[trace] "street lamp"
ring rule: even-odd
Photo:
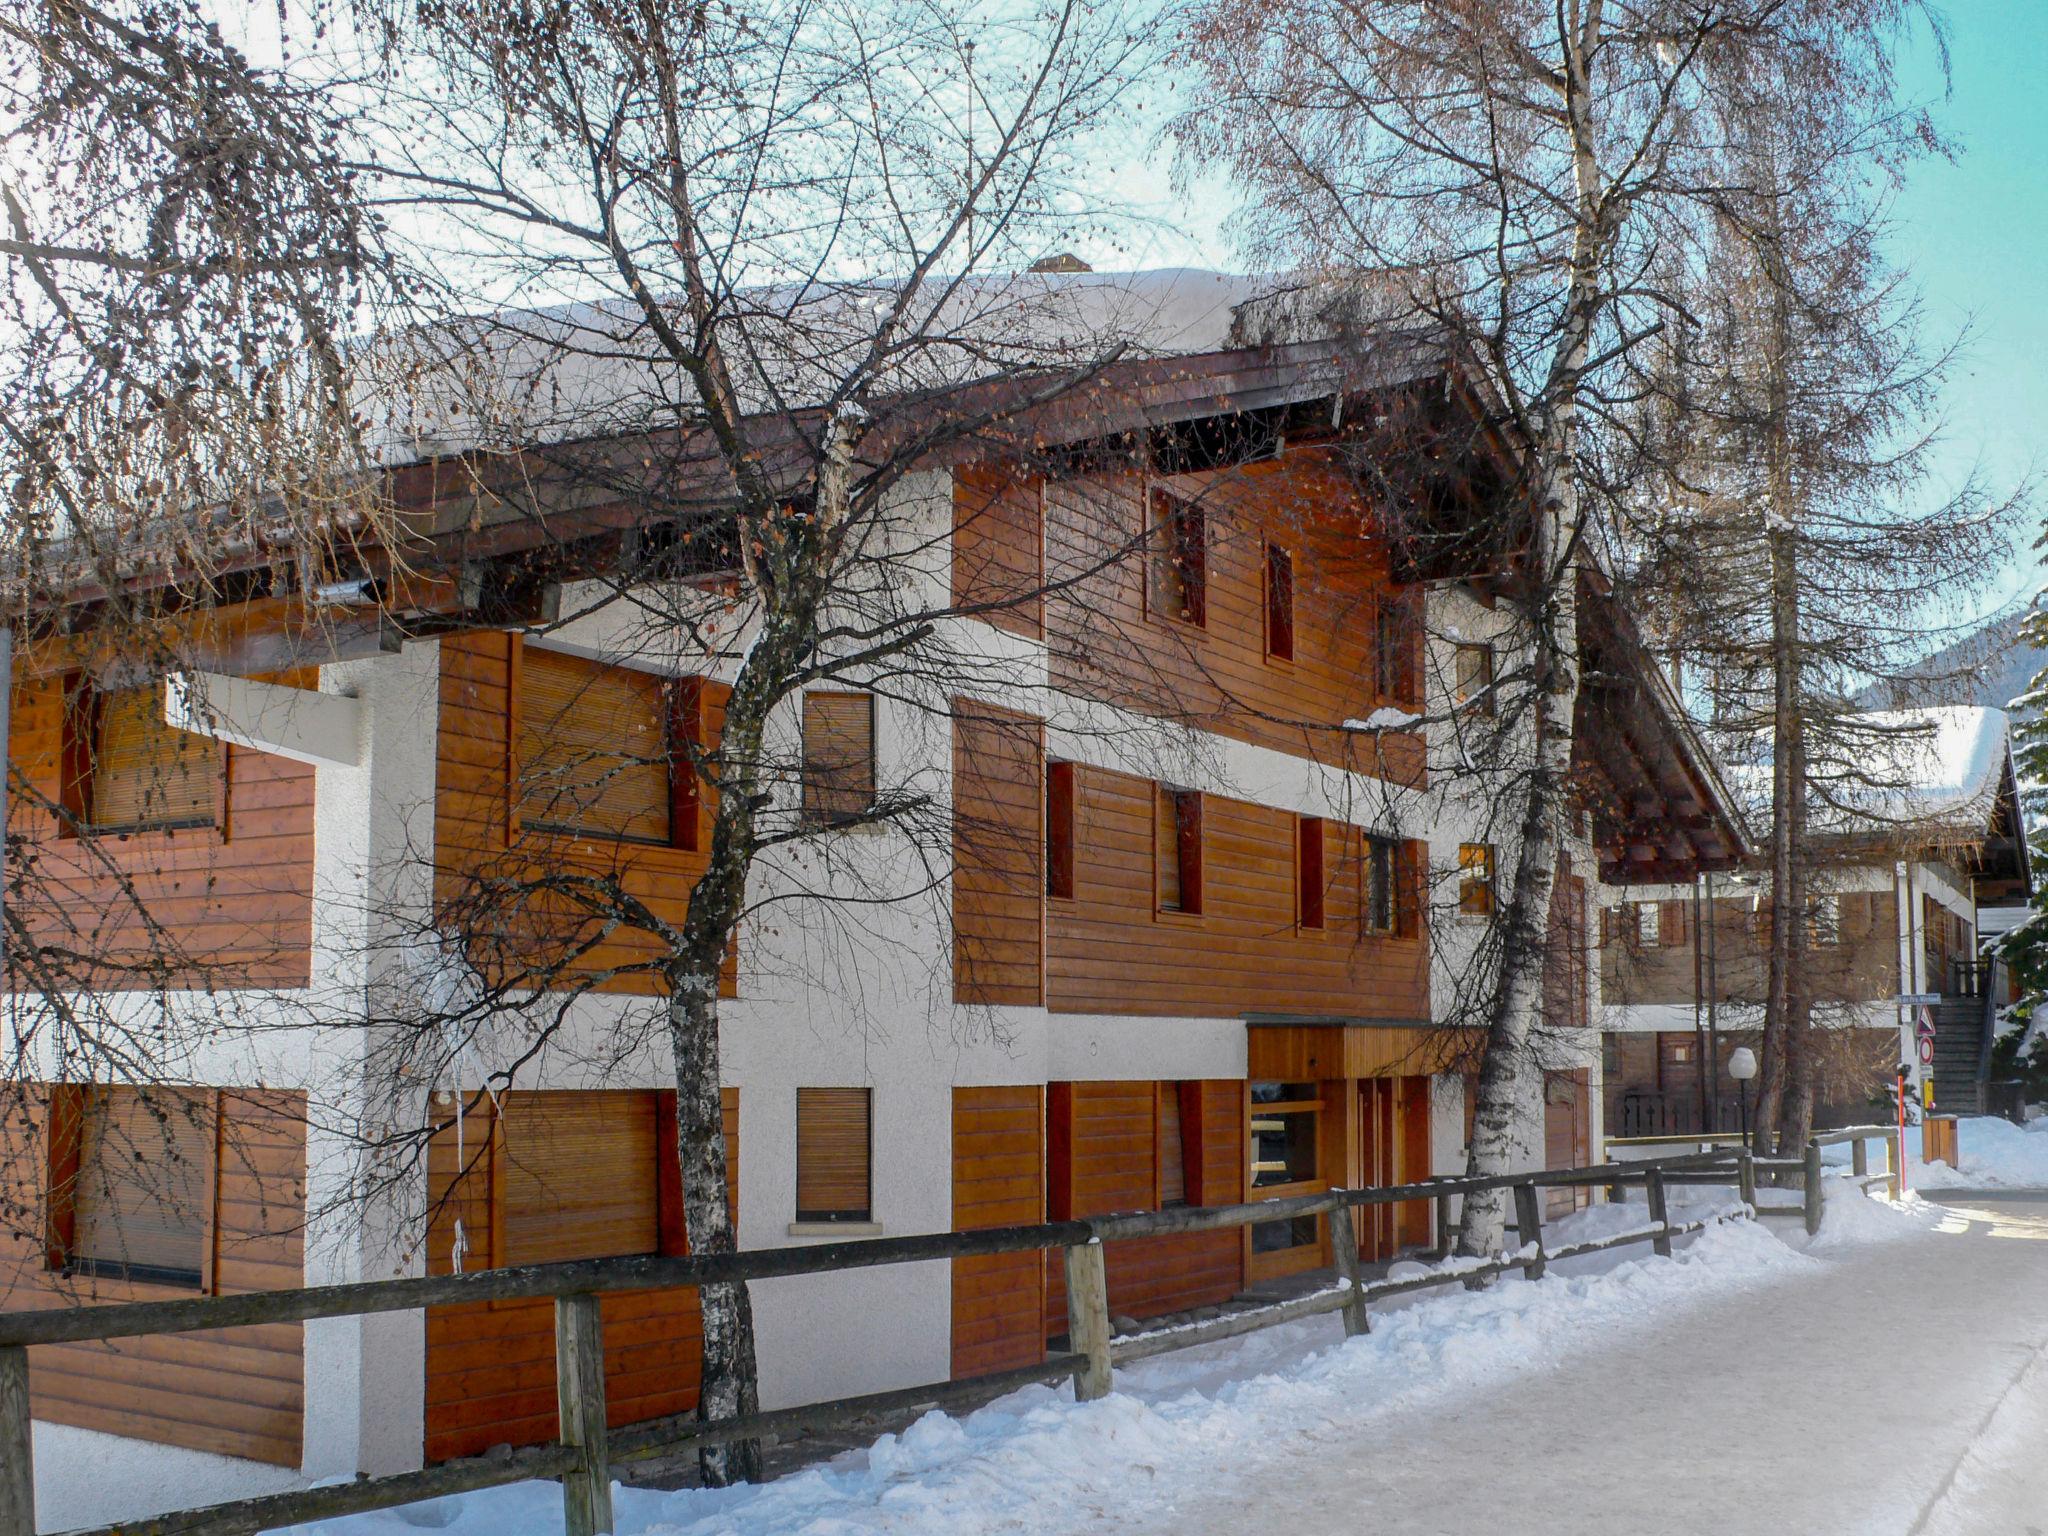
[[[1754,1053],[1747,1047],[1738,1047],[1731,1053],[1728,1063],[1728,1074],[1737,1081],[1740,1097],[1741,1133],[1743,1146],[1748,1147],[1750,1138],[1747,1096],[1749,1083],[1757,1075],[1757,1062]]]

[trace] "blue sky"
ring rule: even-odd
[[[1980,464],[1991,484],[2006,488],[2048,468],[2041,429],[2048,416],[2048,69],[2048,0],[1960,0],[1949,8],[1952,86],[1936,112],[1961,149],[1954,163],[1927,161],[1916,168],[1894,211],[1893,250],[1923,291],[1930,346],[1968,327],[1967,350],[1951,370],[1939,474],[1954,481]],[[2030,596],[2039,582],[2027,529],[2000,592],[2003,597]],[[1942,89],[1932,50],[1923,44],[1906,59],[1908,83],[1926,98]]]
[[[2003,496],[2048,467],[2048,171],[2048,0],[1955,0],[1947,8],[1951,77],[1944,83],[1930,36],[1922,28],[1902,54],[1902,75],[1910,96],[1930,104],[1958,150],[1954,160],[1928,158],[1917,165],[1893,206],[1892,252],[1923,295],[1926,346],[1936,352],[1966,334],[1966,347],[1950,369],[1930,498],[1940,499],[1978,470],[1988,488]],[[1216,226],[1232,198],[1215,182],[1184,200],[1175,196],[1168,177],[1169,154],[1159,151],[1118,169],[1108,189],[1113,197],[1143,206],[1162,221],[1112,252],[1089,253],[1106,264],[1137,267],[1174,263],[1234,267],[1242,260]],[[2031,545],[2041,526],[2038,514],[2019,531],[2009,566],[1980,605],[1986,612],[2032,596],[2042,581]]]

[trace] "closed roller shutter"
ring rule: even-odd
[[[653,675],[527,646],[520,660],[518,760],[520,816],[526,826],[601,837],[665,844],[670,841],[671,800],[663,683]]]
[[[201,1283],[210,1204],[214,1111],[212,1094],[116,1087],[93,1091],[85,1098],[80,1119],[78,1172],[72,1193],[70,1261],[82,1269],[195,1285]]]
[[[163,721],[160,690],[149,687],[101,693],[94,702],[93,750],[89,770],[89,820],[96,829],[121,830],[210,825],[214,820],[220,750],[215,744],[172,727]]]
[[[797,1106],[797,1218],[802,1221],[865,1221],[870,1219],[870,1091],[865,1088],[799,1088]]]
[[[861,693],[806,693],[803,706],[803,810],[807,819],[827,824],[857,815],[873,807],[876,791],[872,695]]]
[[[657,1252],[660,1239],[656,1094],[637,1090],[507,1094],[503,1128],[504,1227],[506,1252],[501,1262],[516,1265]]]

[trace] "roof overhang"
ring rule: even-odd
[[[1574,792],[1591,819],[1602,881],[1612,885],[1688,883],[1701,874],[1734,869],[1753,853],[1748,829],[1709,752],[1641,638],[1633,617],[1596,573],[1585,572],[1578,583],[1579,682],[1574,727]]]

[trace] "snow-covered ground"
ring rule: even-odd
[[[1958,1169],[1942,1163],[1924,1164],[1915,1156],[1908,1172],[1912,1187],[1968,1189],[2048,1189],[2048,1119],[2038,1119],[2023,1127],[1995,1117],[1965,1117],[1958,1121]],[[1918,1132],[1909,1132],[1909,1148],[1917,1148]]]
[[[1120,1371],[1111,1398],[1077,1406],[1065,1390],[1027,1389],[958,1419],[935,1413],[868,1448],[764,1486],[715,1492],[615,1490],[620,1536],[830,1536],[1017,1533],[1285,1530],[1292,1536],[1358,1531],[1640,1533],[2003,1531],[2007,1509],[2048,1510],[2036,1434],[2048,1424],[2048,1240],[2048,1209],[1949,1210],[1913,1198],[1897,1206],[1831,1189],[1823,1233],[1809,1244],[1796,1220],[1716,1225],[1661,1261],[1645,1245],[1555,1264],[1544,1282],[1505,1280],[1483,1293],[1443,1290],[1374,1310],[1371,1335],[1347,1342],[1333,1317],[1166,1356]],[[538,1482],[307,1527],[323,1536],[552,1536],[561,1529],[560,1489]],[[1593,1207],[1546,1228],[1551,1246],[1644,1224],[1641,1204]],[[1674,1190],[1674,1217],[1725,1206],[1730,1191]]]

